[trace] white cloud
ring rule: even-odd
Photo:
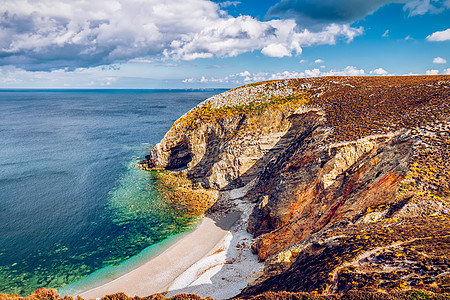
[[[133,63],[154,63],[160,61],[160,60],[154,58],[150,58],[138,57],[139,58],[134,58],[129,60],[128,62]]]
[[[301,32],[295,34],[295,38],[301,42],[301,46],[323,45],[326,44],[332,45],[336,44],[338,38],[346,39],[348,43],[349,42],[353,41],[354,38],[364,33],[364,29],[362,27],[356,28],[345,25],[332,24],[317,32],[312,32],[307,29],[305,29]]]
[[[100,67],[92,68],[78,68],[73,70],[61,69],[50,71],[34,71],[32,72],[11,66],[0,66],[0,86],[7,88],[18,88],[22,87],[35,88],[56,88],[67,87],[82,88],[94,86],[99,87],[115,86],[121,79],[120,76],[120,70],[116,68],[104,68]]]
[[[426,75],[437,75],[439,74],[439,70],[433,69],[429,70],[427,70],[426,73]]]
[[[447,63],[446,59],[440,57],[436,57],[433,59],[433,63],[438,64],[443,64]]]
[[[370,74],[379,75],[388,75],[389,73],[385,70],[382,68],[378,68],[376,69],[375,69],[369,72]]]
[[[444,70],[444,74],[446,75],[450,75],[450,68],[448,68]]]
[[[232,6],[236,7],[238,5],[242,3],[239,1],[225,1],[220,3],[219,2],[219,6],[222,8],[224,8]]]
[[[226,56],[235,56],[245,52],[261,49],[261,51],[264,55],[276,57],[290,56],[293,52],[298,55],[302,52],[302,46],[308,46],[326,44],[335,44],[338,38],[346,39],[348,42],[363,32],[362,28],[355,28],[345,25],[335,25],[329,26],[322,31],[313,33],[306,30],[302,32],[296,32],[296,23],[292,20],[273,20],[266,22],[261,22],[248,16],[239,16],[239,17],[226,19],[216,22],[214,26],[205,28],[191,39],[186,41],[180,41],[180,47],[165,52],[166,56],[178,59],[185,59],[190,55],[195,54],[208,53],[223,57]]]
[[[445,9],[442,7],[437,7],[430,2],[430,0],[412,0],[414,1],[410,1],[404,5],[403,9],[405,10],[409,10],[409,16],[423,15],[429,13],[439,13],[443,11]]]
[[[382,37],[389,37],[389,30],[387,30],[383,33]]]
[[[293,72],[285,71],[283,72],[271,74],[268,80],[288,79],[292,78],[296,78],[305,77],[305,74],[303,73]]]
[[[222,83],[245,84],[253,82],[257,82],[269,80],[273,80],[297,78],[313,77],[326,76],[361,76],[365,75],[365,71],[363,69],[359,69],[353,66],[348,66],[344,69],[340,70],[332,70],[324,72],[317,68],[304,70],[303,72],[291,71],[285,71],[271,74],[266,72],[252,73],[245,71],[238,73],[226,76],[222,78],[207,78],[203,75],[200,79],[188,78],[183,80],[184,83],[193,83],[197,82],[204,83]]]
[[[443,31],[437,31],[426,37],[426,40],[430,41],[434,41],[437,42],[450,40],[450,28]]]
[[[290,51],[284,46],[280,44],[270,44],[262,49],[261,52],[263,54],[270,57],[279,57],[279,58],[287,56],[291,56],[291,51]]]
[[[318,69],[316,68],[312,70],[305,70],[304,74],[301,75],[304,75],[299,77],[316,77],[321,76],[321,71]]]
[[[237,1],[226,1],[218,4],[208,0],[185,0],[181,1],[163,0],[101,0],[93,1],[71,0],[3,0],[0,9],[0,65],[11,64],[31,70],[47,70],[67,67],[72,68],[85,67],[129,61],[150,63],[164,59],[183,60],[191,60],[216,56],[223,57],[235,56],[245,52],[260,51],[265,55],[276,57],[299,55],[302,51],[302,47],[326,44],[334,44],[339,40],[350,42],[357,36],[363,33],[363,28],[354,28],[347,25],[332,24],[317,31],[299,30],[294,20],[272,20],[264,22],[249,16],[234,17],[221,10],[221,6],[238,5]]]
[[[343,70],[333,70],[320,74],[323,76],[360,76],[365,75],[365,71],[363,69],[359,69],[353,66],[348,66]]]
[[[314,62],[319,64],[324,62],[324,60],[320,59],[316,59]]]

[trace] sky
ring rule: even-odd
[[[450,0],[243,0],[237,1],[207,0],[0,0],[0,88],[141,88],[146,89],[187,88],[231,88],[254,82],[277,79],[337,75],[369,76],[450,74]]]

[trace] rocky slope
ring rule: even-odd
[[[417,288],[448,292],[450,281],[449,251],[450,225],[450,76],[412,76],[408,77],[333,77],[274,81],[250,85],[229,91],[206,100],[177,121],[141,164],[142,168],[171,170],[170,175],[187,181],[191,190],[227,190],[247,186],[247,193],[241,200],[255,203],[248,225],[248,231],[256,237],[252,248],[261,261],[266,260],[265,273],[239,295],[246,298],[269,291],[315,292],[329,294],[360,290],[384,290]],[[234,203],[219,201],[209,210],[217,212],[232,208]]]
[[[242,299],[450,299],[450,76],[410,76],[406,77],[331,77],[274,81],[254,84],[231,90],[206,100],[177,120],[162,140],[139,165],[143,168],[153,170],[159,191],[175,206],[195,214],[208,213],[214,216],[235,210],[245,210],[242,215],[248,217],[247,230],[255,236],[252,249],[265,264],[263,274],[235,297]],[[54,290],[40,289],[28,297],[0,294],[0,299],[61,299]],[[203,299],[193,294],[182,294],[169,299]],[[132,299],[120,293],[103,299]],[[158,294],[141,299],[167,299]]]

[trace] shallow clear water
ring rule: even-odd
[[[160,141],[164,134],[175,120],[195,105],[219,91],[98,90],[94,91],[0,91],[0,292],[27,294],[40,287],[57,288],[78,280],[97,270],[110,266],[115,266],[152,245],[190,228],[196,221],[180,214],[164,204],[153,188],[151,174],[136,167],[136,157],[142,157],[149,152],[148,147]]]

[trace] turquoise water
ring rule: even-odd
[[[197,222],[166,206],[153,188],[151,173],[143,171],[136,167],[137,157],[142,157],[149,152],[149,147],[158,142],[176,119],[198,103],[221,91],[99,90],[95,91],[0,91],[0,292],[26,295],[40,287],[57,288],[61,291],[69,293],[91,287],[95,283],[109,280],[140,264],[172,242],[178,234],[192,228]]]

